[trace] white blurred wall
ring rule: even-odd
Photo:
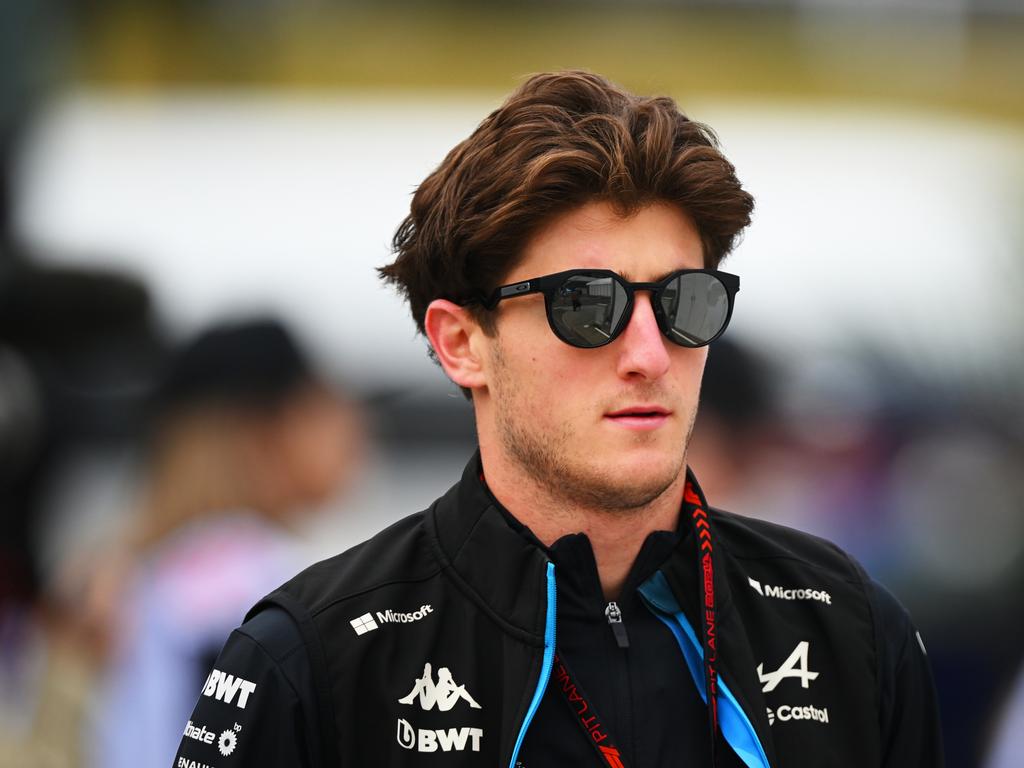
[[[25,236],[59,261],[115,264],[140,274],[154,289],[159,310],[172,332],[186,332],[225,312],[263,306],[278,309],[356,382],[444,386],[398,297],[380,285],[373,269],[389,261],[389,241],[418,182],[501,100],[499,95],[302,96],[267,93],[208,92],[138,97],[72,91],[45,110],[23,165],[18,225]],[[867,110],[861,105],[768,103],[682,103],[685,112],[714,126],[743,181],[758,199],[754,224],[726,268],[743,275],[734,329],[775,354],[843,345],[853,338],[885,349],[927,373],[949,378],[1010,365],[1024,373],[1024,271],[1019,254],[1024,245],[1024,134],[1017,130],[933,113]]]

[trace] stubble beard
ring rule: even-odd
[[[512,380],[499,344],[495,344],[492,353],[492,366],[495,374],[492,393],[494,397],[497,431],[504,451],[542,492],[554,499],[560,499],[569,505],[620,515],[629,515],[643,510],[668,490],[679,478],[684,469],[685,456],[695,422],[696,410],[691,411],[685,440],[672,467],[658,475],[616,472],[584,460],[579,450],[573,450],[573,442],[579,439],[567,424],[563,424],[556,430],[542,433],[530,427],[531,405]],[[647,434],[639,434],[634,438],[639,442],[651,439]]]

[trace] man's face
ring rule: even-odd
[[[554,495],[608,510],[627,510],[651,502],[681,478],[689,435],[696,412],[707,348],[687,349],[668,341],[659,330],[648,292],[637,292],[629,324],[613,342],[595,349],[574,348],[557,338],[548,326],[542,295],[534,294],[500,302],[497,311],[497,335],[486,340],[487,386],[474,394],[481,440]],[[575,268],[612,269],[630,281],[655,281],[678,269],[703,267],[702,243],[694,226],[682,210],[667,204],[651,204],[629,218],[620,218],[607,203],[591,203],[554,219],[531,239],[520,262],[504,280],[511,283]]]

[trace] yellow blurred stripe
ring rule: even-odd
[[[393,5],[320,9],[315,14],[298,10],[226,15],[174,15],[159,6],[132,3],[90,21],[76,53],[73,77],[88,84],[136,88],[223,85],[296,88],[356,88],[379,89],[441,88],[507,91],[526,74],[540,70],[581,67],[599,71],[640,92],[663,92],[675,95],[860,99],[957,110],[1024,122],[1024,18],[974,18],[959,24],[956,18],[922,14],[902,16],[803,14],[789,12],[571,7],[541,8],[439,6],[426,9]]]

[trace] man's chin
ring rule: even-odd
[[[618,447],[606,455],[604,463],[610,467],[614,467],[616,472],[621,476],[648,478],[652,482],[657,482],[659,478],[673,478],[684,470],[684,461],[685,455],[676,444],[666,447],[661,441],[651,443],[636,442],[626,446]]]
[[[644,507],[655,501],[676,484],[684,470],[681,456],[641,455],[637,452],[626,455],[619,454],[607,462],[592,463],[587,478],[577,477],[577,494],[587,496],[591,506],[604,508],[610,511],[627,511]],[[583,490],[580,486],[586,487],[586,494],[579,494]]]

